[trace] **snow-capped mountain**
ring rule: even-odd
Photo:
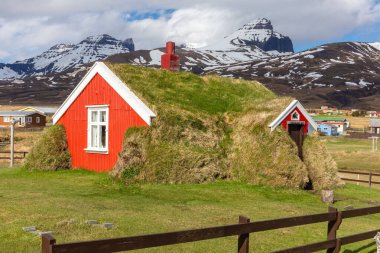
[[[258,48],[265,52],[269,54],[289,53],[293,53],[293,45],[291,39],[287,36],[285,36],[275,31],[271,23],[271,21],[265,18],[261,18],[246,24],[242,27],[233,33],[227,36],[218,42],[214,44],[207,47],[207,49],[214,50],[228,49],[232,49],[244,47],[250,47],[253,49]]]
[[[211,72],[214,68],[218,68],[225,66],[270,58],[274,56],[283,56],[293,54],[293,46],[290,38],[275,31],[274,30],[270,20],[264,18],[260,18],[243,26],[239,29],[231,34],[223,38],[216,43],[202,48],[196,48],[186,45],[180,46],[176,52],[183,56],[181,59],[183,69],[199,73],[206,71]],[[111,60],[151,66],[160,66],[160,56],[165,52],[164,48],[150,50],[142,50],[137,54],[115,55]]]
[[[70,68],[82,66],[84,64],[105,58],[111,55],[119,53],[126,53],[134,51],[134,44],[132,39],[129,39],[122,41],[105,34],[101,35],[91,36],[77,44],[58,44],[52,47],[38,56],[21,61],[17,61],[11,64],[0,64],[0,79],[11,79],[23,77],[29,75],[42,75],[54,72],[60,72]]]
[[[369,43],[346,42],[328,44],[291,55],[285,56],[268,58],[261,61],[256,61],[231,65],[227,67],[214,68],[213,72],[223,75],[238,78],[258,80],[265,84],[266,86],[278,94],[291,96],[299,98],[306,105],[312,107],[317,107],[324,104],[340,107],[350,108],[373,109],[378,110],[379,106],[380,96],[380,50],[374,46],[379,43]]]
[[[245,25],[240,29],[216,43],[203,48],[179,47],[175,51],[180,57],[182,70],[200,74],[216,74],[229,77],[255,80],[259,81],[278,94],[295,97],[303,102],[307,107],[317,107],[323,105],[329,105],[344,108],[354,108],[379,110],[380,98],[380,42],[368,43],[336,43],[323,45],[312,49],[297,53],[292,53],[293,47],[289,38],[274,31],[270,21],[265,19],[260,19]],[[152,67],[160,67],[161,55],[165,52],[165,48],[133,51],[133,41],[118,41],[108,36],[95,36],[87,39],[76,45],[58,44],[39,56],[24,61],[11,64],[0,64],[0,76],[14,76],[15,70],[24,73],[21,78],[0,81],[0,104],[16,103],[21,104],[31,104],[35,102],[50,104],[60,104],[67,96],[84,75],[91,65],[91,61],[102,59],[109,55],[105,60],[117,63],[127,63]],[[105,43],[96,43],[104,39]]]

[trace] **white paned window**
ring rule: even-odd
[[[32,117],[27,117],[26,120],[27,123],[32,123]]]
[[[5,116],[4,118],[4,122],[10,122],[10,117]]]
[[[87,149],[85,149],[89,151],[100,152],[108,152],[108,131],[109,111],[108,106],[88,106],[88,126],[87,145]]]
[[[40,117],[36,117],[36,123],[39,124],[40,122]]]

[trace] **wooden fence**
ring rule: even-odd
[[[329,207],[328,212],[324,213],[271,220],[251,222],[249,218],[242,216],[239,217],[239,223],[230,225],[181,231],[120,238],[58,244],[52,235],[48,234],[42,236],[42,253],[106,253],[135,250],[140,249],[198,241],[233,236],[238,236],[237,245],[237,249],[238,253],[249,253],[249,237],[251,233],[317,223],[324,222],[328,222],[327,227],[327,240],[324,241],[278,251],[274,251],[280,253],[313,252],[323,250],[327,250],[328,253],[339,252],[342,245],[348,244],[372,238],[376,235],[380,228],[375,230],[343,237],[337,239],[337,232],[343,219],[380,213],[380,206],[372,207],[351,210],[339,211],[335,208]]]
[[[14,154],[15,155],[14,158],[16,160],[25,159],[25,158],[28,153],[29,152],[23,151],[15,151]],[[6,160],[10,159],[10,151],[0,151],[0,160]]]
[[[341,177],[342,180],[344,181],[362,183],[366,183],[370,187],[373,185],[380,185],[380,183],[379,181],[375,181],[374,182],[373,177],[380,177],[380,173],[364,172],[353,171],[341,170],[337,171],[340,173],[347,174],[357,175],[359,177],[356,179],[349,178],[345,177]],[[369,179],[360,179],[360,175],[362,175],[368,178]]]

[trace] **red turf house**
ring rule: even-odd
[[[309,134],[317,130],[318,125],[312,118],[302,105],[298,100],[293,100],[289,106],[269,125],[272,132],[275,129],[280,125],[287,131],[289,132],[293,129],[297,129],[305,134]]]
[[[69,149],[72,157],[72,166],[75,168],[83,168],[95,171],[110,171],[115,164],[122,147],[125,132],[128,128],[136,126],[150,126],[155,115],[103,62],[97,62],[93,66],[53,116],[53,124],[61,124],[65,127],[66,131]]]
[[[299,151],[299,155],[302,160],[302,148],[304,136],[312,133],[317,130],[318,126],[317,124],[308,113],[298,100],[293,100],[289,106],[269,125],[271,131],[275,130],[279,125],[289,133],[290,137],[294,140],[298,147]]]

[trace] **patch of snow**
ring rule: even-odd
[[[271,77],[274,75],[270,72],[268,72],[264,74],[264,77]]]
[[[380,42],[374,42],[372,43],[368,43],[369,45],[377,49],[378,50],[380,50]]]
[[[350,82],[346,81],[345,84],[347,86],[358,86],[358,84],[354,82]]]
[[[303,57],[309,59],[313,59],[316,57],[314,55],[310,54],[306,55]]]
[[[331,62],[338,63],[345,63],[345,62],[338,60],[334,59],[330,59]]]
[[[349,57],[346,59],[349,60],[345,63],[351,64],[355,64],[355,60]]]
[[[151,52],[149,53],[152,60],[149,63],[149,65],[161,65],[161,57],[164,53],[159,50],[156,49],[156,50],[149,51]]]
[[[143,65],[144,63],[145,65],[146,61],[141,55],[140,57],[140,61]]]
[[[321,70],[325,70],[331,67],[331,64],[329,63],[326,64],[321,66],[320,68]]]
[[[6,66],[4,66],[4,67],[0,69],[0,79],[7,80],[13,79],[15,78],[19,78],[20,76],[19,74],[10,68]]]
[[[313,78],[313,81],[318,79],[322,77],[323,77],[323,75],[319,73],[315,72],[310,72],[308,73],[303,77],[308,78]]]
[[[227,68],[227,71],[233,71],[247,69],[245,68],[250,67],[248,65],[244,65],[242,66],[234,66]]]
[[[23,84],[26,83],[22,80],[19,80],[17,79],[13,81],[10,83],[17,84]]]
[[[374,83],[367,82],[363,80],[365,79],[360,79],[359,84],[361,88],[365,87],[369,85],[372,85]]]

